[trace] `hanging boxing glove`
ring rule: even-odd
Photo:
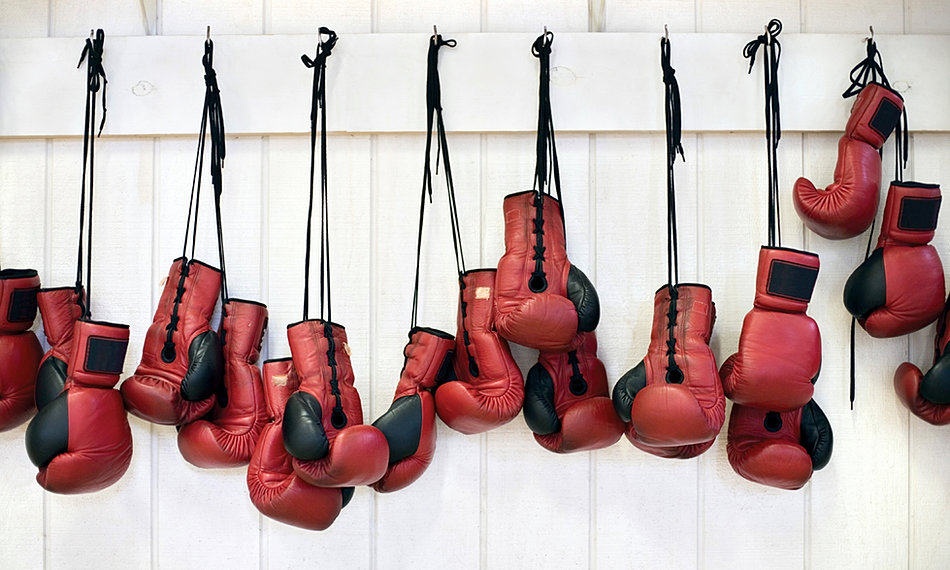
[[[936,249],[929,243],[934,237],[941,200],[940,187],[935,184],[893,181],[888,192],[880,233],[876,248],[864,262],[852,272],[844,288],[844,305],[872,337],[882,338],[898,336],[919,330],[931,323],[941,314],[946,293],[942,264]]]
[[[36,271],[31,269],[2,269],[0,273],[0,432],[11,429],[25,422],[35,412],[34,395],[37,371],[43,352],[35,333],[30,330],[35,319],[37,307],[37,292],[40,286],[40,280]]]
[[[814,320],[805,314],[819,272],[819,258],[816,254],[783,248],[764,247],[760,248],[754,306],[744,319],[737,353],[731,356],[723,363],[720,374],[725,395],[738,404],[778,411],[789,411],[802,407],[811,399],[821,366],[821,341],[818,327]]]
[[[224,365],[219,338],[211,328],[210,322],[221,287],[220,271],[199,261],[180,258],[173,262],[152,323],[146,334],[141,363],[134,374],[122,383],[121,392],[127,408],[132,414],[154,423],[168,425],[179,425],[192,422],[208,413],[214,406],[216,393],[222,380]]]
[[[833,445],[833,435],[830,423],[818,404],[811,399],[803,408],[782,413],[744,406],[737,404],[733,405],[729,421],[727,451],[730,464],[739,475],[751,481],[770,486],[791,490],[799,489],[811,478],[813,471],[822,469],[830,461]]]
[[[283,523],[310,530],[325,530],[335,521],[341,510],[351,499],[354,491],[353,487],[327,488],[309,485],[297,476],[293,468],[292,456],[285,450],[282,439],[282,429],[284,408],[289,397],[299,388],[300,380],[294,369],[292,359],[284,358],[265,361],[263,365],[263,393],[270,422],[263,427],[248,467],[247,482],[251,501],[262,514]]]
[[[563,453],[601,449],[616,443],[623,433],[624,425],[614,410],[609,397],[604,365],[596,356],[597,345],[595,333],[582,333],[576,349],[566,353],[540,352],[538,362],[530,369],[526,378],[524,408],[524,417],[536,440],[548,450]]]
[[[505,235],[505,252],[498,264],[495,294],[496,313],[495,322],[498,332],[505,338],[519,344],[544,351],[565,351],[571,348],[579,333],[593,331],[598,324],[600,315],[599,301],[593,285],[582,271],[571,264],[567,257],[563,217],[560,203],[554,196],[529,191],[508,195],[504,201]]]
[[[287,332],[294,365],[301,380],[299,390],[290,396],[284,411],[283,440],[287,451],[294,456],[294,471],[307,483],[326,487],[341,487],[372,484],[384,476],[389,462],[389,450],[386,438],[376,426],[364,425],[360,398],[355,386],[345,328],[318,318],[289,325]]]
[[[937,323],[935,340],[933,366],[924,374],[916,365],[909,362],[901,363],[894,375],[894,387],[901,401],[918,417],[934,425],[945,425],[950,423],[950,358],[946,349],[950,343],[950,298],[949,298]]]
[[[520,412],[524,397],[524,380],[506,342],[495,329],[494,289],[496,269],[476,269],[461,274],[457,333],[454,360],[455,381],[441,383],[435,391],[436,411],[444,423],[461,433],[472,434],[488,431],[509,422]]]
[[[35,395],[36,406],[41,409],[61,392],[65,384],[67,375],[67,364],[71,355],[72,337],[75,323],[82,315],[81,299],[84,293],[75,287],[60,287],[57,288],[40,289],[37,295],[37,302],[42,318],[45,336],[50,347],[41,360],[38,371]]]
[[[846,239],[864,232],[871,224],[877,211],[880,191],[881,169],[880,150],[900,119],[903,108],[903,99],[896,91],[877,83],[868,83],[859,93],[851,109],[851,115],[838,145],[838,159],[834,173],[834,182],[825,189],[818,189],[804,177],[797,179],[793,191],[793,204],[803,222],[814,232],[828,239]]]
[[[80,320],[75,323],[65,388],[61,393],[38,412],[27,428],[25,441],[28,455],[39,470],[36,480],[47,491],[66,494],[93,492],[106,488],[120,479],[130,464],[132,452],[131,431],[119,391],[113,389],[121,374],[128,344],[129,329],[126,325]]]
[[[224,304],[220,336],[225,364],[223,389],[218,392],[215,406],[206,417],[181,427],[177,438],[179,449],[185,459],[198,467],[211,468],[245,466],[250,459],[263,426],[267,421],[261,385],[261,372],[257,365],[267,321],[267,309],[265,305],[251,301],[230,299]]]
[[[640,449],[661,457],[690,458],[711,447],[725,420],[725,400],[716,367],[715,359],[709,344],[715,317],[715,306],[711,298],[711,291],[706,285],[680,284],[672,287],[666,284],[656,292],[651,340],[646,357],[634,368],[624,374],[613,388],[613,404],[620,418],[627,423],[625,432],[629,441]]]
[[[452,360],[456,339],[450,334],[434,329],[415,327],[409,332],[409,341],[404,349],[404,363],[390,409],[372,424],[386,436],[389,452],[389,464],[385,475],[371,486],[378,492],[390,492],[402,489],[419,478],[431,462],[436,446],[435,406],[432,393],[436,385],[452,373]]]

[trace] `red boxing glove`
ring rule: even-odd
[[[565,353],[540,352],[538,362],[528,372],[525,388],[524,417],[536,440],[546,449],[559,453],[565,453],[605,448],[617,442],[624,431],[624,425],[614,410],[609,396],[604,365],[596,356],[597,345],[595,333],[589,332],[580,334],[576,349]]]
[[[326,487],[341,487],[372,484],[382,478],[388,468],[389,450],[385,435],[376,427],[364,425],[360,397],[355,387],[345,330],[341,325],[317,319],[291,324],[287,330],[294,365],[301,378],[300,389],[290,396],[284,411],[283,440],[285,448],[294,458],[294,471],[307,483]]]
[[[30,330],[35,319],[37,307],[37,292],[40,286],[40,280],[36,271],[31,269],[0,269],[0,432],[11,429],[25,422],[35,412],[34,397],[37,371],[43,352],[35,333]]]
[[[814,320],[805,314],[819,272],[819,258],[816,254],[783,248],[761,247],[759,257],[754,305],[744,320],[737,353],[725,360],[719,373],[726,396],[738,404],[782,412],[802,408],[812,397],[815,383],[821,367],[821,341],[818,327]]]
[[[799,489],[810,479],[814,470],[820,470],[830,461],[833,445],[833,435],[830,423],[818,404],[811,400],[804,407],[793,411],[780,413],[734,404],[729,421],[727,450],[729,462],[739,475],[749,480],[765,485],[791,490]]]
[[[709,287],[696,284],[680,284],[672,287],[666,284],[656,292],[651,340],[646,357],[635,367],[622,376],[613,389],[613,404],[620,418],[626,422],[626,436],[633,445],[652,454],[669,458],[691,458],[711,447],[725,420],[725,400],[717,372],[716,362],[709,343],[715,318],[715,308]]]
[[[799,178],[794,185],[793,200],[796,210],[806,226],[819,235],[829,239],[843,239],[853,237],[865,231],[871,224],[877,211],[881,173],[881,158],[879,151],[900,120],[904,99],[896,92],[878,83],[869,83],[861,91],[854,102],[845,132],[838,144],[838,159],[834,174],[834,182],[825,189],[817,189],[807,178]]]
[[[248,467],[247,482],[251,501],[262,514],[283,523],[310,530],[324,530],[331,525],[352,497],[354,490],[351,486],[340,489],[318,487],[307,484],[296,475],[293,468],[292,458],[285,449],[282,440],[283,411],[288,399],[299,387],[300,382],[290,358],[265,361],[263,365],[263,391],[270,422],[263,428]]]
[[[384,476],[372,485],[377,492],[390,492],[399,490],[409,485],[422,475],[432,460],[436,445],[435,407],[432,392],[437,384],[451,374],[455,339],[452,335],[435,329],[416,327],[409,332],[409,341],[404,349],[404,364],[390,409],[372,424],[386,436],[389,450],[389,466]]]
[[[520,370],[512,356],[508,344],[495,329],[494,285],[496,269],[479,269],[466,272],[460,279],[460,295],[454,364],[455,380],[439,385],[435,393],[436,410],[440,418],[451,428],[466,434],[476,434],[496,428],[512,420],[520,412],[524,397],[524,381]]]
[[[571,349],[579,332],[589,332],[596,328],[600,315],[599,301],[595,289],[587,277],[567,260],[565,231],[561,206],[555,197],[532,191],[526,191],[507,196],[504,200],[505,232],[505,252],[498,262],[495,296],[496,311],[495,322],[498,331],[504,338],[522,345],[545,351],[565,351]]]
[[[942,264],[936,250],[929,242],[933,239],[941,201],[939,185],[896,181],[891,183],[885,206],[880,235],[875,249],[865,261],[851,273],[844,288],[844,305],[871,336],[881,338],[898,336],[919,330],[933,322],[942,312],[946,292]]]
[[[199,261],[180,258],[173,262],[152,323],[146,334],[141,362],[134,375],[122,382],[121,391],[127,409],[134,415],[156,424],[179,425],[192,422],[208,413],[215,404],[215,394],[222,380],[224,366],[219,339],[215,331],[211,330],[210,321],[219,295],[221,282],[220,271]]]
[[[218,393],[215,406],[206,417],[186,425],[179,431],[177,440],[180,452],[187,461],[199,467],[210,468],[222,468],[246,465],[250,459],[261,431],[267,420],[261,384],[261,372],[257,365],[268,316],[266,305],[250,301],[230,299],[224,304],[220,336],[225,364],[223,391]]]
[[[128,344],[129,328],[125,325],[80,320],[75,323],[66,383],[63,392],[41,409],[28,426],[26,433],[26,448],[31,461],[40,469],[36,479],[43,488],[52,492],[67,494],[93,492],[106,488],[120,479],[130,464],[132,452],[131,431],[119,391],[113,389],[121,374]]]
[[[894,374],[894,387],[901,401],[917,416],[934,425],[945,425],[950,423],[950,357],[947,352],[947,348],[950,343],[950,297],[937,324],[933,365],[924,375],[915,364],[907,362],[900,365]]]
[[[81,289],[77,291],[75,287],[61,287],[57,288],[40,289],[37,295],[37,302],[42,318],[45,335],[50,348],[43,357],[39,366],[35,394],[36,405],[40,410],[62,392],[67,378],[67,364],[70,358],[74,326],[82,314],[81,298],[84,294]]]

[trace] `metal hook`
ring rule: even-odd
[[[770,45],[772,40],[772,36],[769,30],[768,24],[764,26],[764,27],[766,39],[766,45]]]
[[[669,40],[668,24],[664,24],[664,36],[667,41]]]
[[[546,25],[543,27],[543,31],[544,35],[547,35],[548,33],[548,29]]]
[[[208,25],[206,29],[206,40],[209,41],[210,41],[210,25]]]
[[[434,45],[437,42],[438,34],[437,26],[434,23],[433,26],[433,32],[432,41]]]
[[[95,31],[94,29],[90,29],[90,38],[95,38]]]

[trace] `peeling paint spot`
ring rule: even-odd
[[[556,66],[551,69],[551,81],[554,85],[561,86],[568,86],[576,83],[577,77],[575,73],[569,68],[561,66]]]
[[[907,81],[900,80],[893,82],[892,86],[894,90],[900,93],[905,93],[910,90],[911,86]]]
[[[147,81],[141,80],[132,87],[132,93],[137,96],[145,96],[151,94],[154,90],[154,85]]]

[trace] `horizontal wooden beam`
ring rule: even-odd
[[[555,126],[561,132],[601,132],[662,131],[664,123],[658,35],[641,33],[564,33],[555,35],[552,59],[552,98]],[[338,133],[418,133],[425,129],[425,69],[428,34],[355,34],[341,37],[328,63],[328,130]],[[204,88],[201,61],[204,37],[190,36],[106,37],[104,64],[108,77],[108,120],[103,134],[122,136],[194,135],[197,131]],[[529,50],[536,34],[471,33],[454,35],[459,47],[442,49],[441,69],[446,125],[452,132],[531,132],[536,128],[538,63]],[[311,71],[301,64],[300,54],[314,54],[316,38],[310,35],[215,36],[215,60],[228,134],[308,133]],[[85,72],[76,69],[83,38],[0,39],[0,137],[56,137],[81,135]],[[755,34],[671,34],[672,60],[681,86],[684,130],[698,132],[756,131],[764,129],[761,61],[750,75],[741,49]],[[853,34],[783,34],[780,79],[783,128],[788,131],[841,131],[853,100],[842,100],[850,69],[865,55],[864,37]],[[950,36],[878,35],[876,39],[891,83],[905,96],[911,131],[950,131],[950,66],[944,61],[950,52]]]

